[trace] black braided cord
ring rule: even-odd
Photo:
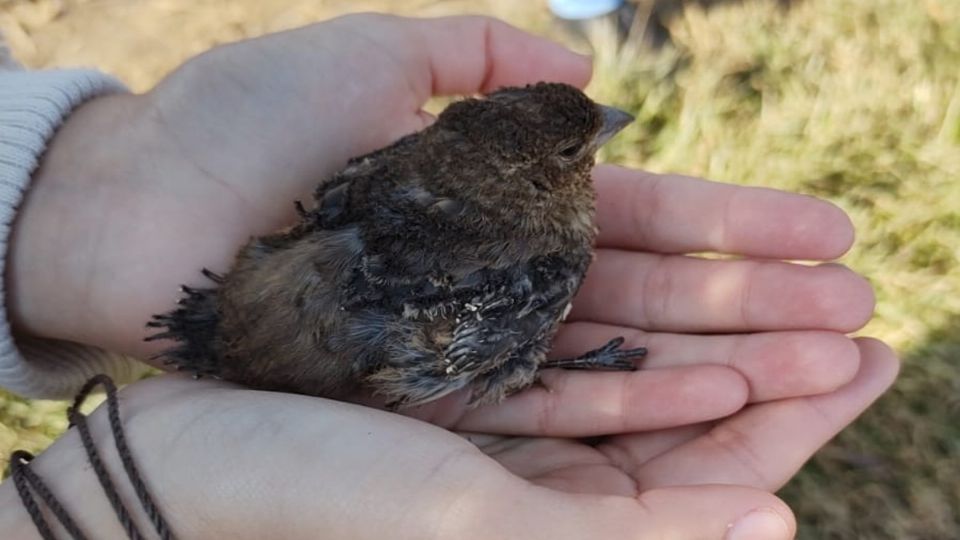
[[[56,497],[49,489],[39,476],[30,469],[28,465],[34,456],[28,452],[21,450],[12,452],[10,459],[10,466],[11,476],[23,504],[29,514],[42,538],[46,540],[56,540],[54,535],[31,491],[31,487],[44,502],[53,514],[60,522],[74,540],[86,540],[86,537]]]
[[[87,452],[92,464],[96,450],[89,435],[89,431],[86,425],[86,417],[79,412],[79,408],[93,389],[99,385],[105,388],[109,421],[114,438],[116,448],[125,470],[144,511],[148,516],[161,540],[173,540],[170,527],[158,509],[145,484],[133,459],[132,454],[127,444],[119,413],[119,405],[116,386],[110,378],[102,373],[90,379],[81,389],[76,398],[74,404],[68,411],[68,418],[71,424],[76,426],[81,432],[81,436],[86,430],[90,443]],[[136,538],[128,532],[131,540]],[[132,530],[136,531],[135,526],[131,523]]]
[[[125,532],[130,540],[143,540],[144,538],[134,522],[115,487],[94,443],[93,439],[86,421],[86,417],[79,413],[78,408],[86,398],[93,385],[95,379],[91,379],[84,386],[79,393],[75,402],[68,410],[67,414],[71,427],[76,427],[80,435],[83,446],[87,454],[90,463],[104,492]],[[113,420],[111,415],[111,429],[113,429]]]
[[[140,475],[127,444],[119,414],[119,405],[116,386],[108,376],[101,374],[93,377],[83,386],[67,413],[71,428],[76,426],[89,461],[119,521],[131,540],[141,540],[145,538],[138,528],[120,497],[114,484],[99,455],[88,426],[86,416],[79,412],[81,407],[92,390],[99,385],[105,388],[109,423],[116,447],[128,477],[141,504],[161,540],[175,540],[171,529],[157,507]],[[43,540],[55,540],[53,533],[30,489],[38,495],[74,540],[87,540],[85,536],[63,506],[46,485],[28,466],[34,456],[19,449],[11,455],[11,475],[22,502]]]

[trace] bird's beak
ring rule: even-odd
[[[603,118],[603,123],[595,138],[594,145],[598,148],[604,144],[626,126],[634,121],[634,117],[628,113],[616,108],[603,105],[599,105],[600,110]]]

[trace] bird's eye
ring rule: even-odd
[[[564,159],[573,159],[579,154],[582,147],[582,143],[578,142],[573,142],[561,147],[557,154]]]

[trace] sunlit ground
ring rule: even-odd
[[[784,11],[771,1],[726,2],[708,11],[688,8],[669,23],[674,43],[659,50],[616,50],[606,33],[596,36],[597,72],[590,90],[598,99],[634,111],[640,120],[609,145],[605,159],[660,171],[675,171],[731,182],[777,187],[826,197],[849,211],[858,227],[858,245],[842,262],[869,276],[878,291],[877,318],[864,332],[891,342],[904,356],[904,370],[893,391],[811,462],[781,494],[799,513],[802,539],[960,539],[960,270],[956,265],[960,249],[960,0],[805,0]],[[318,20],[348,10],[377,9],[409,14],[443,14],[470,11],[496,14],[524,27],[567,40],[537,2],[361,1],[62,0],[32,2],[0,0],[0,23],[20,58],[31,67],[92,64],[120,76],[135,89],[146,89],[180,61],[215,44]],[[64,427],[61,404],[0,397],[0,457],[16,447],[41,449]]]

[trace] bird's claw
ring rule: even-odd
[[[596,370],[634,371],[638,369],[634,361],[645,357],[648,352],[646,348],[624,349],[619,348],[625,341],[623,337],[616,337],[603,346],[573,359],[564,359],[548,361],[540,365],[540,369],[558,368],[569,369]]]

